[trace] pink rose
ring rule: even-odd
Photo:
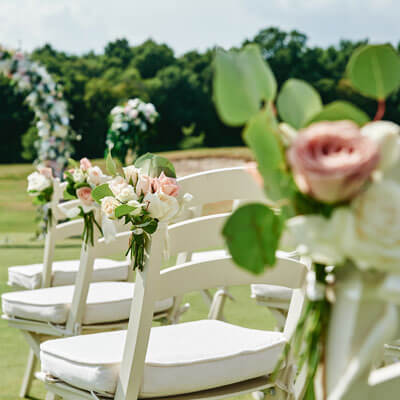
[[[177,197],[179,192],[180,187],[179,186],[175,178],[168,177],[162,172],[158,178],[154,178],[152,183],[153,191],[156,192],[160,192],[160,191],[167,195],[175,197]]]
[[[379,151],[377,145],[370,139],[362,135],[358,126],[350,121],[337,121],[333,122],[323,122],[315,123],[301,131],[288,152],[288,160],[293,170],[295,181],[302,192],[326,203],[333,203],[348,200],[355,196],[360,190],[378,164],[379,160]]]
[[[89,169],[92,165],[88,158],[85,157],[80,160],[80,169],[83,171],[85,171]]]
[[[52,179],[53,175],[52,173],[52,169],[47,167],[39,167],[38,170],[38,172],[44,176],[49,179]]]
[[[153,178],[150,177],[146,175],[140,175],[136,185],[136,192],[137,196],[144,195],[153,191]]]
[[[91,195],[92,189],[89,187],[82,187],[78,189],[77,189],[76,193],[78,198],[82,203],[84,205],[88,206],[92,205],[93,201],[93,199]]]

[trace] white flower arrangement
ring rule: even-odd
[[[63,99],[62,87],[57,83],[55,83],[50,75],[43,66],[29,59],[26,54],[16,51],[7,50],[0,47],[0,73],[2,73],[13,81],[17,83],[16,90],[30,92],[26,99],[28,104],[35,113],[36,123],[39,138],[35,143],[35,147],[37,151],[36,164],[46,164],[52,168],[55,173],[60,174],[62,170],[66,165],[74,150],[72,143],[73,140],[79,140],[79,136],[75,135],[70,126],[70,115],[68,111],[67,103]]]
[[[114,155],[124,164],[126,155],[129,149],[136,153],[143,152],[143,148],[148,138],[151,133],[151,129],[157,120],[159,115],[155,107],[152,103],[146,103],[137,98],[126,101],[125,105],[115,107],[111,110],[110,115],[111,124],[107,136],[106,145],[112,150]]]
[[[125,224],[131,224],[132,235],[128,251],[134,259],[134,268],[143,269],[144,264],[145,250],[150,237],[157,229],[159,223],[169,223],[178,217],[192,197],[189,193],[182,194],[179,185],[174,176],[167,176],[166,173],[175,174],[172,164],[161,157],[147,154],[142,157],[153,158],[161,162],[167,167],[154,175],[151,171],[143,171],[140,167],[133,165],[123,168],[123,176],[115,175],[113,179],[93,190],[92,196],[101,206],[104,217],[110,220],[124,219]],[[112,161],[109,156],[108,163],[112,165]],[[141,161],[140,157],[137,162]]]
[[[93,166],[87,158],[81,158],[79,165],[72,160],[73,164],[73,168],[64,173],[64,177],[67,181],[67,185],[64,194],[64,199],[70,200],[79,199],[81,204],[77,207],[69,211],[67,215],[71,218],[80,215],[84,220],[84,224],[83,239],[86,245],[90,242],[93,246],[94,240],[94,226],[96,226],[102,234],[102,230],[99,224],[96,220],[94,211],[97,206],[92,196],[92,191],[98,186],[108,181],[110,177],[104,174],[98,166]]]

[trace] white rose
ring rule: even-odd
[[[123,112],[123,108],[121,106],[118,106],[114,107],[111,111],[111,115],[116,115]]]
[[[120,204],[118,200],[113,197],[109,196],[105,197],[101,200],[101,208],[103,212],[108,218],[113,219],[115,218],[114,214],[115,210]]]
[[[97,166],[93,166],[95,167],[91,167],[87,170],[88,178],[87,180],[90,185],[95,186],[99,185],[103,183],[107,180],[107,176],[103,174],[102,170]]]
[[[125,203],[131,200],[137,200],[137,196],[133,187],[134,186],[128,185],[127,185],[119,192],[120,193],[116,196],[118,200],[124,203]]]
[[[308,253],[316,263],[317,262],[328,265],[341,265],[345,260],[345,255],[343,247],[343,242],[347,228],[349,225],[350,212],[348,208],[343,207],[336,210],[329,219],[319,215],[311,215],[294,217],[287,221],[286,226],[286,230],[281,245],[288,249],[292,250],[297,248],[301,249],[301,253]]]
[[[130,118],[134,119],[137,118],[138,114],[138,110],[134,109],[132,109],[129,113]]]
[[[387,171],[389,169],[396,163],[400,156],[400,149],[399,145],[400,133],[400,126],[390,121],[376,121],[367,124],[361,129],[361,133],[365,136],[367,136],[378,144],[380,152],[380,160],[378,168],[383,171]]]
[[[379,270],[400,272],[400,184],[390,180],[382,180],[382,181],[374,183],[363,193],[353,201],[350,223],[346,236],[343,240],[343,245],[346,255],[356,263],[360,269],[374,268]]]
[[[148,204],[147,210],[149,211],[151,217],[155,218],[163,222],[167,222],[171,220],[178,214],[179,210],[179,204],[176,198],[172,196],[169,196],[161,192],[157,193],[147,193],[144,198],[143,202]]]
[[[126,204],[132,207],[135,207],[135,210],[134,210],[130,213],[132,216],[136,216],[141,215],[143,207],[143,204],[139,202],[136,200],[131,200]]]
[[[85,178],[83,171],[82,171],[78,168],[74,170],[73,174],[73,178],[74,182],[79,183],[84,182]]]
[[[122,190],[126,188],[128,185],[128,184],[124,179],[124,178],[120,176],[117,176],[109,182],[109,187],[110,189],[116,197],[120,194]]]
[[[134,108],[139,104],[140,100],[136,98],[134,99],[129,99],[128,102],[129,106],[133,108]]]
[[[33,191],[41,192],[42,191],[50,187],[51,185],[51,180],[46,177],[38,172],[34,172],[28,176],[28,189],[27,187],[28,192]]]
[[[136,166],[130,165],[132,166],[124,167],[123,169],[125,177],[128,182],[132,181],[133,184],[136,185],[139,176],[141,172],[141,169],[134,167]]]

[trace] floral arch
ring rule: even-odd
[[[32,61],[27,54],[17,51],[6,49],[0,46],[0,72],[9,78],[15,83],[15,90],[21,92],[28,92],[26,99],[27,103],[35,113],[36,126],[38,130],[38,139],[35,143],[35,147],[37,151],[37,157],[34,164],[43,164],[52,168],[55,174],[58,176],[66,165],[74,150],[72,140],[80,140],[72,130],[70,126],[71,115],[69,114],[67,104],[63,98],[62,87],[52,79],[51,75],[47,71],[45,67],[36,62]]]

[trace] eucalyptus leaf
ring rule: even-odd
[[[112,151],[109,151],[106,158],[106,168],[108,172],[111,176],[115,176],[117,173],[117,168],[115,162],[112,157],[111,152]]]
[[[261,111],[248,122],[244,131],[244,140],[248,146],[252,149],[258,164],[258,168],[264,180],[264,185],[267,197],[272,200],[277,200],[283,198],[291,197],[291,179],[289,175],[285,170],[285,159],[282,146],[277,132],[278,130],[276,120],[269,108]]]
[[[263,272],[266,266],[274,266],[276,259],[275,254],[283,228],[283,218],[265,205],[261,204],[247,204],[237,209],[228,219],[223,229],[223,233],[230,252],[236,264],[252,273],[259,274]]]
[[[347,68],[347,73],[353,86],[364,95],[376,99],[381,100],[385,99],[388,95],[400,87],[400,56],[390,43],[382,45],[366,45],[355,51],[349,61]]]
[[[126,204],[125,204],[118,206],[115,210],[115,214],[116,218],[119,218],[123,216],[128,215],[133,211],[135,210],[135,207],[130,206]]]
[[[323,108],[321,112],[314,116],[312,119],[308,121],[307,125],[315,122],[324,121],[351,120],[361,126],[365,124],[370,121],[369,116],[363,111],[357,107],[350,103],[345,101],[335,101],[330,103]]]
[[[254,44],[247,46],[240,51],[231,51],[227,52],[221,49],[216,50],[215,65],[215,76],[213,82],[213,88],[214,98],[217,110],[222,121],[229,125],[238,126],[242,125],[260,110],[262,103],[271,101],[275,98],[277,84],[274,76],[267,63],[263,60],[258,46]]]
[[[97,203],[101,203],[101,199],[109,196],[114,197],[114,195],[107,183],[106,183],[96,187],[92,192],[92,197]]]
[[[319,94],[311,85],[304,81],[296,79],[289,79],[284,84],[277,98],[277,108],[281,119],[293,127],[297,129],[303,128],[307,121],[320,112],[323,107],[321,99]]]
[[[147,153],[136,159],[134,164],[136,168],[141,168],[142,172],[152,177],[158,177],[163,171],[166,176],[176,178],[176,174],[174,166],[172,162],[165,158],[151,153]]]

